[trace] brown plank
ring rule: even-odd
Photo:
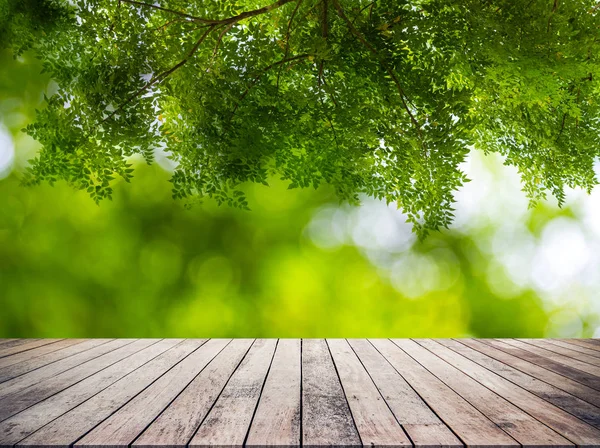
[[[578,398],[560,389],[545,382],[539,380],[505,364],[464,345],[457,341],[449,340],[435,340],[440,344],[448,348],[494,373],[529,391],[544,400],[568,412],[576,417],[597,428],[600,428],[600,408]]]
[[[392,413],[362,364],[346,340],[340,339],[328,339],[327,342],[357,429],[363,446],[411,447],[412,444]]]
[[[91,362],[84,363],[80,365],[51,378],[47,378],[43,381],[39,383],[22,390],[4,395],[0,401],[0,421],[5,419],[59,392],[109,366],[125,358],[157,341],[138,340],[96,358]]]
[[[132,445],[138,447],[158,446],[167,447],[185,447],[192,437],[206,416],[229,379],[253,343],[252,339],[235,339],[221,352],[208,365],[165,410]]]
[[[439,417],[470,448],[499,447],[521,447],[516,441],[473,406],[389,340],[379,339],[370,340],[375,347],[415,390]]]
[[[566,348],[559,343],[561,342],[555,343],[547,340],[529,339],[516,339],[522,342],[556,353],[575,360],[589,364],[596,367],[600,366],[600,358],[583,353],[568,346]],[[600,369],[596,370],[600,373]]]
[[[76,446],[97,446],[128,447],[136,438],[228,343],[231,340],[219,339],[214,339],[207,342],[163,375],[124,406],[105,420],[77,442]]]
[[[22,352],[36,348],[42,346],[60,341],[62,339],[39,339],[37,340],[29,341],[25,343],[9,347],[0,348],[0,358],[13,355]]]
[[[402,377],[375,348],[367,339],[352,339],[348,342],[362,362],[398,422],[407,433],[415,447],[449,447],[456,448],[464,446],[461,442],[427,405]]]
[[[495,393],[537,420],[547,425],[542,427],[544,431],[539,431],[537,427],[532,427],[536,432],[535,436],[539,444],[548,444],[563,445],[568,444],[567,440],[581,447],[594,447],[600,444],[600,431],[570,414],[496,374],[480,366],[472,361],[432,340],[419,340],[418,342],[440,358],[452,365],[468,376]],[[548,427],[553,428],[555,434],[548,431]],[[547,438],[543,438],[545,433],[548,433]],[[560,435],[558,439],[554,434]]]
[[[56,446],[68,447],[120,408],[154,381],[196,349],[202,344],[203,340],[176,340],[177,344],[92,397],[72,410],[61,416],[17,444],[19,446],[39,447]]]
[[[245,446],[250,447],[278,446],[285,447],[299,447],[301,442],[300,437],[301,380],[301,341],[297,339],[280,339],[259,402],[255,415],[252,421]]]
[[[4,382],[0,388],[0,400],[9,395],[11,395],[37,384],[40,384],[51,378],[55,377],[62,373],[74,368],[79,365],[83,364],[112,351],[135,341],[134,339],[119,339],[110,341],[68,358],[64,359],[59,362],[48,365]]]
[[[518,370],[547,383],[600,408],[600,392],[576,381],[547,369],[488,345],[478,340],[468,339],[459,339],[460,343],[503,363],[504,364]]]
[[[587,363],[546,349],[536,344],[524,342],[520,340],[510,339],[501,340],[509,345],[528,351],[537,355],[576,369],[590,374],[596,376],[600,375],[600,368]]]
[[[302,343],[302,436],[303,446],[311,448],[321,446],[352,447],[363,446],[356,428],[329,351],[326,342],[321,339],[305,339]]]
[[[219,446],[236,447],[242,447],[247,434],[275,351],[277,340],[273,339],[260,339],[255,342],[242,362],[234,373],[209,413],[190,442],[189,447]]]
[[[588,354],[593,354],[596,356],[600,356],[600,345],[598,345],[591,343],[587,340],[579,339],[560,339],[559,341],[585,349]]]
[[[508,344],[502,340],[493,340],[483,339],[482,342],[510,354],[552,371],[581,383],[589,387],[600,391],[600,378],[556,361],[521,348]]]
[[[170,348],[176,344],[171,340],[162,340],[152,344],[85,379],[0,423],[0,446],[11,446],[60,416],[74,408],[96,394]]]
[[[4,382],[47,365],[93,348],[109,342],[111,339],[89,339],[62,349],[38,356],[32,359],[18,363],[18,364],[0,368],[0,383]]]
[[[0,369],[32,359],[40,356],[46,354],[77,344],[84,341],[84,339],[64,339],[54,343],[41,346],[33,349],[9,356],[0,359]]]
[[[570,442],[520,409],[505,398],[496,394],[466,374],[458,368],[442,359],[412,340],[396,339],[392,341],[409,355],[475,407],[525,447],[529,447],[539,445],[561,447],[573,447]]]

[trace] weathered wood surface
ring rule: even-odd
[[[0,339],[0,447],[134,447],[138,448],[211,447],[376,447],[398,448],[471,447],[600,448],[600,343],[596,340],[574,339],[541,340],[413,339],[278,339],[147,339],[136,340]]]

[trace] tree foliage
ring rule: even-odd
[[[130,155],[141,154],[150,162],[156,150],[167,151],[177,166],[172,177],[174,198],[210,197],[233,206],[249,207],[242,189],[245,182],[265,183],[273,175],[289,181],[290,188],[331,184],[341,199],[356,202],[363,193],[402,207],[419,234],[451,224],[454,191],[467,181],[459,166],[471,148],[500,153],[521,172],[526,193],[534,202],[550,192],[562,202],[565,187],[580,187],[589,191],[597,183],[592,166],[599,154],[600,102],[598,41],[600,8],[595,0],[287,0],[190,1],[80,0],[73,2],[54,0],[19,2],[4,0],[5,43],[18,50],[32,46],[59,87],[26,131],[43,145],[25,176],[25,183],[65,180],[99,200],[111,196],[114,177],[132,178]],[[37,3],[60,18],[45,24]]]

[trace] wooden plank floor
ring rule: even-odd
[[[580,339],[533,340],[521,339],[303,339],[0,339],[0,447],[222,447],[359,447],[363,446],[400,447],[600,447],[600,341]]]

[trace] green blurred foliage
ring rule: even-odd
[[[159,166],[136,162],[135,180],[126,189],[123,181],[116,185],[113,201],[96,205],[85,192],[76,192],[64,184],[26,188],[19,185],[20,162],[32,151],[31,141],[24,140],[19,129],[31,119],[42,89],[48,88],[48,80],[37,74],[37,65],[31,61],[12,60],[4,53],[0,59],[0,117],[13,135],[17,153],[17,169],[0,183],[0,337],[221,337],[452,337],[470,335],[481,337],[532,337],[545,335],[549,317],[540,300],[531,290],[505,300],[493,293],[485,274],[491,261],[469,237],[451,233],[435,234],[412,250],[419,254],[448,257],[458,274],[448,287],[410,299],[393,287],[388,276],[372,264],[358,248],[348,244],[329,250],[314,246],[306,230],[316,209],[335,200],[332,190],[287,190],[285,183],[273,180],[270,186],[252,185],[247,188],[251,211],[220,207],[208,202],[188,210],[172,199],[168,173]],[[590,335],[596,323],[591,316],[585,323],[584,335]]]

